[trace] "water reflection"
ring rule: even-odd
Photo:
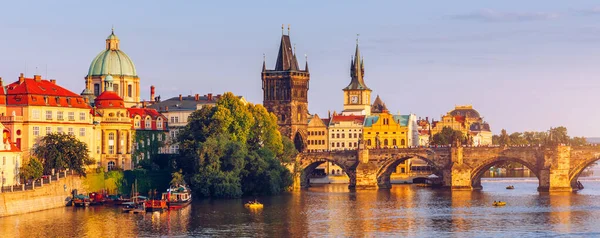
[[[484,189],[480,191],[461,191],[439,190],[408,185],[395,185],[389,190],[370,190],[348,191],[346,184],[314,186],[307,190],[297,191],[280,196],[256,198],[266,206],[262,210],[252,211],[245,208],[243,203],[252,198],[229,200],[200,200],[181,210],[144,214],[124,214],[118,209],[109,206],[103,207],[77,208],[67,207],[23,215],[0,218],[1,237],[98,237],[175,236],[233,236],[314,237],[411,236],[421,237],[442,236],[549,236],[565,234],[587,234],[584,232],[600,232],[600,227],[596,223],[600,218],[600,201],[596,199],[600,192],[600,179],[585,181],[586,189],[575,193],[539,193],[536,189],[538,184],[536,178],[516,179],[494,179],[482,179]],[[506,207],[494,207],[490,204],[495,200],[507,201]],[[515,190],[504,189],[509,184],[515,184]]]

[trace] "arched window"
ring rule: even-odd
[[[387,146],[388,144],[388,139],[384,139],[384,146]]]
[[[147,117],[145,121],[145,129],[147,130],[151,129],[151,118],[149,117]]]
[[[395,145],[393,146],[397,145],[397,140],[395,139],[392,140],[392,145]]]
[[[100,94],[100,85],[98,84],[94,84],[94,95],[97,96]],[[47,98],[45,95],[44,99],[47,104],[48,102],[47,103]]]
[[[118,94],[119,94],[119,84],[113,84],[113,91]]]
[[[157,120],[157,128],[159,129],[163,129],[163,123],[162,118],[159,117]]]
[[[110,171],[116,168],[115,166],[115,162],[113,161],[109,161],[107,167],[108,171]]]
[[[337,141],[336,147],[340,147],[340,143],[338,142]]]
[[[128,92],[128,97],[132,97],[132,85],[128,85],[128,90],[127,88]],[[151,98],[150,100],[155,100]]]
[[[134,126],[135,128],[139,128],[140,126],[140,117],[138,116],[137,115],[134,119]]]
[[[401,146],[404,146],[405,144],[405,139],[401,139]]]
[[[370,146],[371,144],[371,139],[368,139],[367,141],[367,145]]]

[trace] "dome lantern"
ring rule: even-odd
[[[111,32],[111,35],[108,36],[106,40],[106,49],[109,50],[119,50],[119,41],[118,37],[114,34],[114,27]]]

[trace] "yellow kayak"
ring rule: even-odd
[[[263,208],[263,204],[256,201],[252,201],[254,202],[249,202],[245,204],[246,209],[247,208],[254,209],[259,209]]]
[[[506,204],[506,202],[495,202],[494,201],[493,206],[505,206]]]

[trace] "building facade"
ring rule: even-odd
[[[11,141],[9,136],[10,134],[8,130],[3,126],[5,125],[0,124],[0,129],[3,133],[0,136],[0,182],[2,187],[7,186],[16,185],[20,184],[19,174],[19,170],[22,165],[21,150],[17,147],[15,143]]]
[[[393,148],[407,148],[409,145],[409,139],[408,116],[396,115],[392,115],[386,110],[377,115],[373,115],[365,117],[364,126],[364,139],[366,148],[371,149],[384,148],[382,149]]]
[[[114,33],[114,29],[105,41],[105,50],[101,51],[93,60],[89,68],[88,73],[85,77],[86,83],[86,87],[83,94],[98,96],[106,90],[104,81],[109,74],[113,77],[113,89],[116,94],[123,99],[126,107],[131,107],[140,103],[140,80],[136,71],[135,66],[129,56],[120,50],[120,40]]]
[[[328,129],[329,133],[329,150],[353,150],[358,149],[358,145],[359,141],[362,137],[363,133],[363,125],[365,116],[361,115],[333,115],[330,121]]]
[[[442,116],[440,121],[432,121],[431,134],[434,135],[441,132],[446,127],[462,132],[463,134],[473,146],[483,146],[492,144],[492,133],[489,124],[483,120],[478,111],[477,111],[470,105],[466,105],[462,106],[456,106],[455,109]]]
[[[132,150],[132,161],[134,166],[139,164],[143,160],[148,160],[150,161],[161,152],[162,152],[168,137],[168,133],[167,118],[154,109],[148,108],[127,108],[128,114],[132,120],[132,125],[135,132],[133,137]]]
[[[328,148],[328,131],[327,126],[328,128],[329,119],[322,119],[316,114],[309,118],[307,133],[307,152],[315,152],[326,151]]]
[[[266,63],[264,60],[261,76],[262,80],[263,98],[263,104],[266,109],[277,116],[279,129],[282,135],[293,140],[297,150],[302,151],[306,150],[307,138],[308,116],[308,94],[310,75],[307,61],[304,70],[299,69],[297,58],[295,54],[292,50],[292,46],[289,35],[282,34],[280,46],[275,68],[272,70],[266,69]]]

